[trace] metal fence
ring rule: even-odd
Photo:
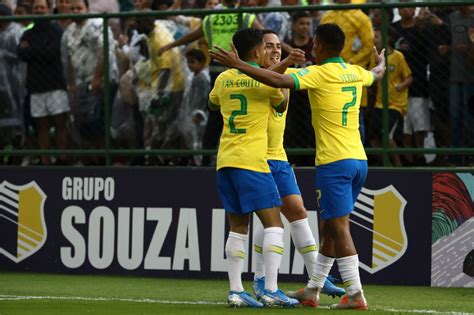
[[[261,25],[277,32],[286,50],[296,46],[307,51],[307,63],[296,67],[303,67],[315,63],[311,51],[313,30],[320,23],[335,22],[345,31],[347,40],[342,55],[347,62],[370,68],[373,63],[371,51],[373,45],[387,48],[387,74],[382,82],[366,90],[361,105],[361,134],[372,166],[472,166],[474,161],[474,15],[468,6],[474,1],[444,2],[376,3],[360,5],[316,5],[222,9],[184,10],[142,11],[112,14],[77,14],[17,16],[0,16],[0,164],[171,165],[210,165],[217,146],[222,118],[207,111],[207,95],[216,77],[224,69],[208,59],[207,48],[215,44],[228,48],[231,36],[239,28]],[[285,134],[285,145],[291,162],[298,166],[314,165],[314,140],[307,95],[294,92],[291,97]]]

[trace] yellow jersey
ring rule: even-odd
[[[272,110],[269,118],[268,125],[268,141],[267,160],[288,161],[283,142],[284,140],[284,133],[286,125],[286,119],[288,110],[282,113],[278,113],[276,110]],[[289,74],[297,72],[302,69],[288,68],[285,72],[285,74]],[[288,97],[289,99],[289,92]]]
[[[185,82],[184,71],[182,67],[183,61],[180,56],[179,49],[175,48],[169,50],[165,52],[160,56],[157,54],[160,48],[173,42],[174,38],[165,26],[159,22],[156,22],[153,30],[148,36],[148,44],[149,52],[152,68],[152,87],[155,92],[158,87],[158,81],[161,69],[166,69],[170,70],[170,82],[173,84],[168,88],[173,92],[183,91]]]
[[[297,73],[290,74],[294,81],[296,90],[307,89],[312,113],[312,124],[315,132],[316,144],[316,165],[322,165],[345,159],[356,159],[363,160],[367,159],[361,140],[359,130],[359,113],[362,90],[363,86],[370,86],[374,80],[373,74],[359,66],[347,64],[339,57],[328,59],[320,65],[314,65],[302,69]]]
[[[281,91],[263,84],[234,69],[229,69],[219,75],[209,96],[209,106],[214,109],[220,108],[223,118],[223,128],[220,140],[217,159],[217,170],[226,167],[232,167],[267,173],[271,172],[266,159],[267,154],[268,140],[267,131],[269,118],[274,109],[282,105],[285,99]]]
[[[399,92],[395,89],[395,85],[403,82],[411,75],[411,71],[402,53],[394,49],[393,52],[388,55],[387,61],[388,83],[388,94],[389,98],[388,103],[388,108],[396,110],[403,116],[407,113],[408,105],[408,87]],[[379,108],[383,108],[382,81],[380,81],[377,88],[376,107]],[[373,59],[371,64],[375,65],[375,59]]]

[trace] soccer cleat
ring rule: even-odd
[[[296,291],[291,291],[287,292],[287,295],[292,298],[297,299],[300,303],[301,305],[309,307],[317,307],[319,304],[319,294],[320,290],[317,288],[310,288],[306,287],[300,289]]]
[[[335,286],[329,278],[330,277],[328,277],[325,282],[323,287],[321,291],[321,293],[325,294],[334,298],[337,296],[340,297],[344,295],[345,294],[345,290],[342,288]]]
[[[265,277],[260,277],[262,278],[258,278],[254,279],[253,284],[253,292],[259,301],[262,296],[263,296],[265,288]]]
[[[264,293],[261,298],[260,300],[266,308],[267,307],[293,307],[299,305],[299,303],[297,299],[291,298],[286,295],[279,289],[278,288],[276,292],[271,292],[268,290],[264,289]]]
[[[256,300],[247,292],[243,291],[244,292],[229,291],[229,295],[227,300],[229,307],[238,308],[250,307],[251,308],[260,308],[264,306],[264,305]]]
[[[363,292],[359,292],[352,296],[347,295],[343,296],[339,303],[339,304],[330,305],[332,309],[338,309],[343,310],[347,309],[358,310],[368,310],[368,305],[365,298],[362,293]]]

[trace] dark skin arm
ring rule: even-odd
[[[211,57],[217,62],[230,68],[235,68],[258,81],[270,86],[277,88],[294,88],[294,80],[290,75],[280,74],[273,71],[254,67],[242,61],[239,57],[233,43],[231,43],[232,51],[227,51],[218,46],[213,46],[217,51],[209,51]],[[375,47],[374,48],[374,52],[376,55],[376,59],[377,65],[371,71],[375,78],[374,82],[380,80],[383,76],[385,72],[385,63],[384,48],[379,55]]]
[[[305,53],[303,50],[299,49],[292,49],[289,54],[288,57],[276,64],[269,67],[268,69],[282,74],[286,71],[289,66],[296,64],[302,64],[306,61],[305,57]]]
[[[202,25],[198,27],[190,33],[187,34],[174,42],[164,46],[157,52],[159,56],[163,53],[175,47],[176,47],[190,43],[200,39],[204,37],[204,33],[202,29]]]

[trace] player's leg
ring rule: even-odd
[[[259,219],[254,221],[253,238],[253,257],[255,264],[255,268],[253,284],[253,291],[258,300],[264,294],[265,284],[265,268],[263,254],[263,250],[264,230],[263,226]]]
[[[283,226],[280,215],[279,209],[281,202],[274,180],[270,173],[265,173],[239,169],[235,169],[234,174],[234,185],[241,213],[248,213],[255,212],[264,226],[264,235],[262,248],[266,273],[265,286],[265,293],[262,297],[262,302],[267,306],[292,306],[298,304],[298,301],[290,299],[279,290],[277,284],[277,278],[283,252]]]
[[[238,170],[231,168],[225,168],[218,171],[217,176],[217,187],[223,204],[226,211],[230,227],[230,231],[226,241],[225,250],[228,267],[228,275],[230,287],[227,303],[232,307],[264,307],[261,303],[253,299],[248,293],[244,291],[241,276],[245,260],[246,252],[245,247],[247,238],[249,221],[251,211],[243,211],[240,205],[239,198],[239,191],[235,188],[238,183]]]
[[[283,236],[283,226],[280,215],[280,210],[278,207],[257,210],[256,213],[262,223],[264,230],[263,246],[262,247],[265,272],[265,288],[261,297],[261,301],[266,307],[276,306],[292,307],[300,303],[296,300],[288,297],[279,289],[277,284],[278,272],[281,262],[284,249]]]
[[[320,218],[324,222],[322,225],[322,237],[321,248],[318,256],[314,274],[309,284],[306,288],[296,291],[294,296],[297,296],[301,303],[313,306],[319,304],[319,294],[322,289],[336,256],[343,281],[347,284],[351,282],[355,283],[347,288],[349,296],[355,290],[360,287],[361,293],[360,280],[358,273],[358,260],[356,251],[350,234],[349,223],[349,215],[354,206],[353,187],[353,179],[359,173],[358,168],[360,163],[356,160],[343,160],[325,165],[319,166],[316,173],[316,189],[318,193],[318,198]]]
[[[351,236],[350,229],[349,216],[351,211],[343,217],[337,217],[328,221],[330,224],[330,232],[334,240],[334,246],[340,273],[346,287],[347,295],[343,297],[339,303],[335,308],[340,309],[367,309],[368,307],[363,291],[359,273],[359,259]],[[352,196],[351,209],[353,209],[354,205],[366,179],[368,171],[367,161],[357,160],[349,160],[346,164],[346,171],[348,174],[352,173],[351,191],[347,192]]]
[[[310,227],[306,209],[291,165],[285,161],[269,161],[272,174],[282,199],[283,204],[281,211],[290,223],[290,230],[295,247],[302,256],[306,268],[310,279],[313,275],[317,261],[318,247]],[[323,293],[334,297],[344,295],[344,289],[336,287],[330,280],[326,279],[323,289]]]

